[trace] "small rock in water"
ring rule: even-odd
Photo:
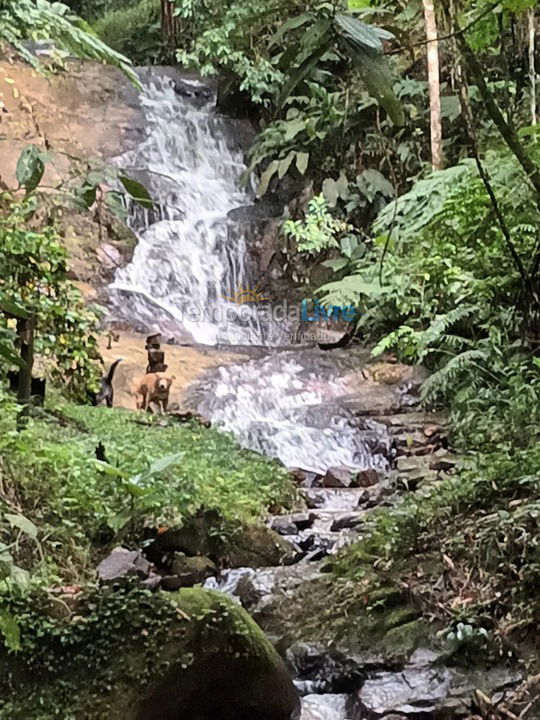
[[[348,488],[353,486],[355,481],[355,471],[345,467],[330,467],[327,471],[323,479],[323,484],[326,487],[341,488]]]
[[[345,529],[351,529],[355,528],[362,523],[362,516],[358,514],[351,514],[340,517],[334,520],[331,526],[331,532],[338,532]]]
[[[327,503],[323,495],[317,494],[311,494],[305,493],[304,495],[306,506],[310,509],[317,509],[323,507]]]
[[[285,536],[296,535],[298,531],[297,527],[290,517],[291,516],[285,516],[281,517],[275,517],[272,521],[271,525],[271,529],[281,535]]]
[[[308,553],[305,557],[305,562],[314,562],[324,559],[328,554],[328,550],[322,547],[314,550]]]
[[[379,476],[378,472],[374,469],[367,469],[361,471],[357,473],[356,478],[356,485],[360,487],[370,487],[376,484],[379,480]]]
[[[275,517],[272,521],[271,526],[272,530],[273,530],[281,535],[295,535],[299,532],[311,528],[316,518],[316,516],[312,513],[300,513],[293,515]]]

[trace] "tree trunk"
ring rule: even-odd
[[[25,366],[19,370],[17,393],[17,402],[22,408],[17,419],[17,426],[19,430],[24,424],[25,420],[29,413],[31,398],[32,376],[34,357],[34,347],[35,319],[32,317],[28,319],[19,319],[17,322],[17,331],[20,343],[20,354]]]
[[[431,142],[431,150],[432,166],[435,171],[443,168],[442,128],[441,111],[438,40],[437,24],[434,6],[434,0],[423,0],[423,4],[427,44],[427,62],[430,108]]]
[[[535,53],[535,15],[534,8],[531,8],[528,12],[528,36],[529,46],[528,50],[529,56],[529,71],[530,93],[530,101],[531,125],[535,126],[537,121],[536,84]]]

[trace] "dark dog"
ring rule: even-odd
[[[106,377],[102,377],[100,389],[92,399],[92,404],[96,406],[106,404],[107,407],[112,408],[114,400],[114,392],[112,384],[115,372],[122,359],[118,359],[112,364]]]

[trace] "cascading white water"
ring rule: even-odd
[[[327,367],[317,370],[316,363],[322,359],[316,351],[309,355],[293,352],[275,352],[262,359],[219,368],[215,378],[206,389],[200,407],[200,412],[219,426],[234,433],[245,446],[280,460],[286,467],[297,468],[323,474],[331,467],[343,466],[361,470],[372,468],[386,471],[391,442],[386,427],[369,419],[361,424],[339,406],[339,401],[347,392],[342,378],[329,376]]]
[[[132,174],[142,172],[142,177],[155,203],[154,209],[146,211],[129,202],[128,221],[138,240],[132,262],[118,271],[110,290],[113,317],[152,330],[160,329],[169,336],[182,337],[182,329],[197,342],[208,344],[263,344],[263,333],[257,312],[248,304],[238,305],[226,299],[246,285],[245,266],[246,245],[241,233],[229,233],[232,224],[226,215],[233,209],[250,203],[248,192],[242,188],[241,177],[246,168],[240,150],[233,149],[227,139],[225,121],[214,113],[215,98],[206,86],[195,80],[182,79],[182,87],[190,86],[204,98],[178,96],[173,80],[166,76],[155,75],[142,91],[141,102],[146,118],[146,139],[135,149],[118,158],[116,163]]]

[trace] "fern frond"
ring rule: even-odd
[[[421,392],[422,400],[428,403],[438,397],[446,395],[451,391],[455,391],[456,385],[463,380],[463,375],[473,367],[482,372],[488,369],[483,367],[481,363],[486,363],[489,359],[489,354],[485,351],[476,349],[472,349],[455,356],[439,370],[431,375],[424,383]]]

